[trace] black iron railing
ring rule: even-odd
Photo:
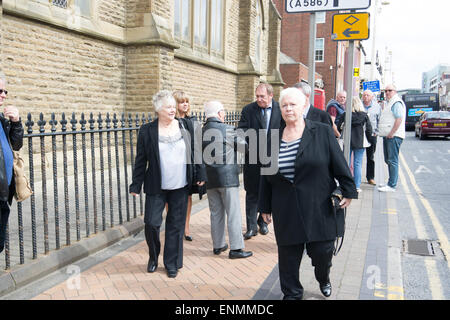
[[[127,190],[131,180],[134,163],[137,133],[141,125],[153,120],[151,115],[111,114],[73,114],[69,119],[63,112],[58,120],[52,113],[48,122],[41,113],[36,123],[29,113],[25,122],[24,146],[21,151],[28,166],[28,175],[33,194],[29,199],[12,206],[5,242],[5,260],[4,269],[35,259],[41,254],[45,254],[86,238],[142,215],[144,211],[143,197],[133,198]],[[227,112],[225,123],[236,126],[239,120],[240,112]],[[192,113],[202,122],[206,121],[204,113]]]

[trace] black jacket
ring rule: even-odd
[[[239,187],[239,167],[237,163],[237,151],[245,152],[247,145],[243,137],[238,137],[235,128],[220,121],[217,117],[208,118],[203,128],[203,158],[206,170],[208,181],[206,185],[208,189],[230,187]]]
[[[370,142],[372,139],[372,128],[371,123],[366,112],[359,111],[361,112],[352,112],[351,139],[350,145],[352,149],[359,149],[363,148],[363,135],[365,134],[368,141]],[[345,121],[345,112],[337,119],[336,124],[340,132],[342,132]],[[365,126],[365,132],[364,129],[364,124]]]
[[[264,128],[263,125],[263,117],[261,113],[261,108],[254,102],[249,104],[242,109],[241,116],[238,126],[238,128],[246,131],[249,129],[256,129],[257,141],[252,141],[251,139],[247,139],[247,141],[251,155],[247,154],[246,155],[244,167],[244,187],[247,192],[258,193],[259,185],[261,162],[260,155],[259,130]],[[284,122],[282,118],[279,103],[272,99],[272,111],[269,126],[270,130],[278,130]],[[252,156],[255,156],[257,160],[255,164],[251,163]],[[267,136],[269,141],[271,135],[270,131]],[[256,151],[256,155],[252,154]]]
[[[314,107],[311,105],[308,112],[306,116],[306,120],[307,119],[324,123],[330,125],[332,128],[332,120],[330,116],[327,112],[324,111]]]
[[[335,240],[336,236],[336,222],[332,209],[330,197],[336,186],[335,178],[339,182],[344,197],[357,199],[358,195],[354,181],[347,163],[330,126],[306,119],[306,124],[296,157],[294,184],[285,178],[279,171],[273,175],[261,176],[260,189],[258,204],[258,211],[262,213],[272,213],[276,240],[278,245],[289,245],[319,241]],[[272,159],[278,162],[278,155]]]
[[[161,184],[162,180],[161,176],[160,163],[158,124],[158,118],[150,123],[145,124],[140,128],[137,142],[135,163],[132,178],[132,182],[128,191],[139,194],[144,183],[144,192],[150,195],[162,193]],[[191,156],[190,163],[186,163],[187,169],[186,171],[188,186],[191,186],[199,181],[206,181],[206,174],[204,168],[201,164],[194,164],[194,153],[199,151],[194,151],[194,132],[192,122],[184,119],[179,119],[180,129],[185,128],[191,136],[183,135],[186,146],[186,150],[191,150],[190,154]]]
[[[9,140],[11,146],[13,150],[17,151],[21,149],[23,145],[23,138],[24,130],[21,121],[16,122],[12,122],[0,115],[0,121],[6,136]],[[13,173],[13,177],[9,186],[7,181],[5,165],[3,151],[0,144],[0,201],[8,201],[11,205],[13,196],[15,193],[15,188],[14,171]]]

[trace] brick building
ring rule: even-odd
[[[280,63],[280,70],[287,87],[302,80],[308,81],[309,38],[310,13],[287,13],[285,10],[285,0],[273,0],[282,17],[281,36],[281,54],[283,58]],[[315,62],[316,79],[322,79],[326,96],[326,101],[335,97],[337,91],[345,89],[344,81],[346,72],[344,67],[348,58],[347,50],[348,46],[348,41],[335,41],[331,40],[332,28],[332,15],[338,12],[332,11],[316,13],[316,22],[317,28],[316,35]],[[359,42],[355,41],[355,47],[354,66],[358,68],[360,64],[361,54]],[[354,86],[356,93],[359,88],[359,79],[354,78]]]
[[[239,110],[246,104],[254,100],[254,89],[261,80],[271,83],[275,89],[276,96],[284,84],[279,71],[279,50],[281,27],[281,17],[271,0],[127,0],[0,0],[0,68],[8,78],[9,95],[8,102],[17,106],[25,113],[75,112],[152,112],[151,99],[153,94],[162,89],[182,89],[190,95],[193,109],[200,110],[204,102],[211,99],[221,100],[228,110]]]

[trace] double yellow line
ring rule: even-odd
[[[411,210],[418,238],[421,239],[430,239],[427,233],[419,210],[409,188],[407,180],[403,171],[404,170],[410,181],[410,184],[415,191],[416,199],[419,199],[426,211],[435,231],[440,243],[440,246],[447,259],[447,266],[450,270],[450,248],[449,241],[433,209],[427,199],[423,197],[421,189],[418,186],[415,179],[402,154],[400,153],[399,157],[401,161],[401,166],[399,166],[399,173],[400,181],[405,191],[406,197]],[[439,278],[436,263],[436,261],[431,258],[425,258],[425,264],[429,280],[433,300],[441,300],[445,299],[442,288],[441,282]]]

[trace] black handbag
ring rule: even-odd
[[[342,246],[344,238],[345,229],[346,208],[341,208],[339,204],[343,198],[341,187],[337,187],[331,194],[331,198],[332,206],[336,224],[336,235],[335,248],[333,253],[336,257]]]

